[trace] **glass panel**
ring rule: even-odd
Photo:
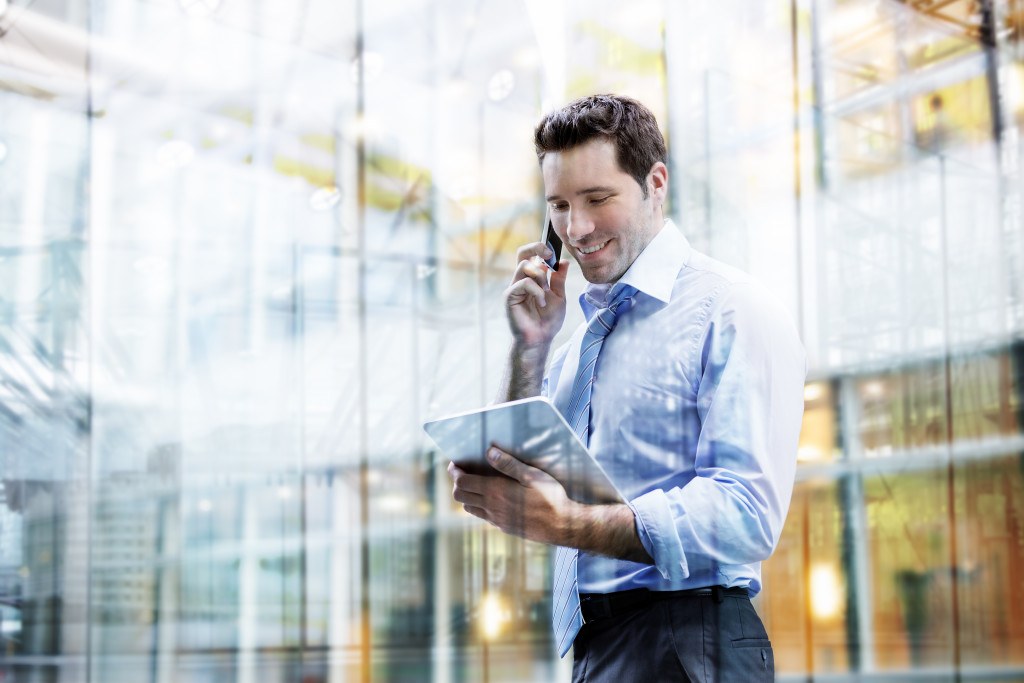
[[[406,2],[245,3],[228,0],[0,0],[0,679],[23,681],[568,681],[570,662],[556,659],[549,633],[551,551],[486,527],[452,501],[444,459],[420,428],[429,419],[492,401],[510,341],[500,301],[520,245],[537,238],[544,208],[531,131],[540,114],[578,95],[614,90],[650,105],[671,145],[669,211],[695,247],[754,275],[778,296],[799,326],[809,358],[796,490],[778,549],[762,566],[765,590],[755,601],[773,639],[779,680],[817,678],[1023,680],[1024,368],[1019,124],[1024,120],[1019,2],[826,0],[819,2]],[[557,343],[566,340],[583,315],[572,305]],[[585,284],[573,267],[567,286],[573,300]]]

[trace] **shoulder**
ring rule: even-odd
[[[779,299],[761,283],[746,272],[694,250],[677,277],[677,293],[681,296],[700,299],[710,313],[734,313],[755,318],[768,313],[774,316],[792,318]]]
[[[677,284],[682,281],[692,287],[696,285],[699,290],[710,294],[720,292],[733,286],[744,285],[757,285],[756,281],[750,275],[739,269],[693,249],[686,263],[680,271],[677,280]]]
[[[696,252],[680,274],[680,281],[690,280],[684,284],[681,294],[697,292],[700,299],[701,318],[697,346],[701,355],[706,356],[710,345],[727,349],[737,342],[762,353],[787,355],[791,353],[802,356],[803,348],[794,315],[773,292],[747,273],[702,254]]]

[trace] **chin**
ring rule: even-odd
[[[607,284],[616,282],[621,277],[622,273],[616,274],[609,274],[605,268],[588,272],[584,270],[583,275],[587,281],[593,284]]]

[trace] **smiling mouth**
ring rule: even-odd
[[[607,240],[599,244],[588,247],[577,247],[577,249],[581,254],[586,255],[592,254],[604,248],[608,244]]]

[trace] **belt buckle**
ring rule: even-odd
[[[589,595],[585,597],[581,597],[581,617],[584,623],[590,623],[597,620],[609,618],[613,616],[613,611],[608,597],[604,595]],[[594,613],[590,620],[585,615],[584,605]]]

